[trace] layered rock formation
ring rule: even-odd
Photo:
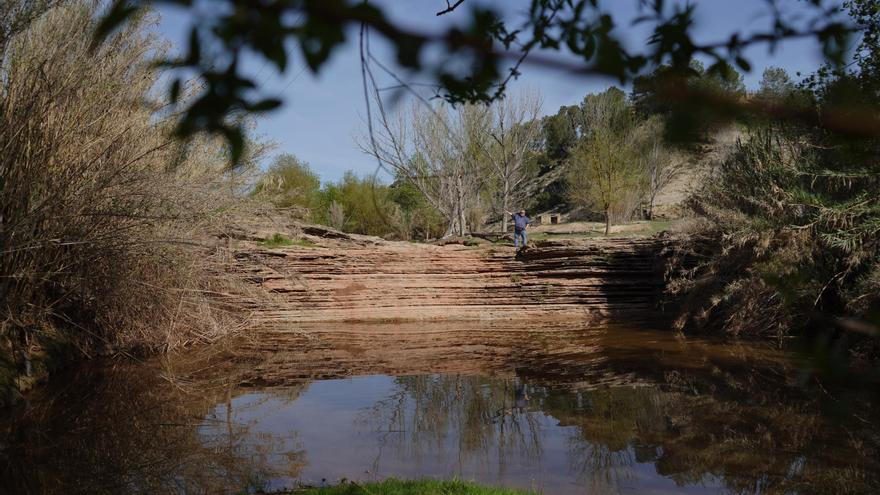
[[[590,318],[621,314],[631,318],[644,317],[656,307],[663,283],[659,260],[662,242],[654,239],[616,239],[583,241],[577,244],[553,244],[532,248],[517,256],[512,247],[491,245],[472,246],[454,245],[443,246],[369,240],[322,240],[316,245],[241,249],[234,252],[235,269],[250,281],[276,294],[275,300],[256,315],[262,324],[283,324],[293,322],[343,322],[438,320],[479,320],[549,318]]]

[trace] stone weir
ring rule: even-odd
[[[519,319],[525,321],[534,318],[602,318],[612,316],[641,319],[655,317],[663,286],[661,255],[663,241],[653,239],[615,239],[587,240],[574,244],[549,244],[531,248],[518,256],[512,247],[492,245],[466,246],[457,244],[435,245],[377,241],[356,243],[323,238],[314,246],[236,249],[233,254],[234,269],[248,280],[275,294],[254,313],[258,323],[271,325],[304,322],[379,322],[433,320],[478,320]]]

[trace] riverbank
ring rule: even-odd
[[[599,322],[623,314],[629,322],[656,321],[664,284],[661,254],[667,241],[652,236],[590,239],[539,240],[519,255],[507,242],[493,243],[474,238],[434,244],[388,241],[375,237],[348,234],[321,226],[300,223],[282,215],[265,213],[245,217],[200,241],[203,259],[210,259],[214,278],[223,281],[224,288],[201,292],[221,314],[226,326],[215,334],[241,333],[259,339],[276,330],[310,322],[380,322],[518,320],[525,326],[533,318]],[[50,375],[77,361],[103,355],[143,355],[143,350],[125,348],[100,340],[100,328],[85,333],[72,322],[59,321],[34,333],[35,337],[17,346],[7,339],[0,368],[0,408],[21,400],[21,394],[46,381]]]
[[[381,482],[365,483],[346,483],[331,487],[319,488],[310,488],[283,493],[290,495],[521,495],[534,494],[535,492],[484,486],[462,481],[415,480],[407,481],[403,480],[389,479]]]

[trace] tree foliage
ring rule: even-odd
[[[638,159],[638,138],[634,116],[626,101],[624,93],[618,89],[612,88],[605,92],[587,96],[584,102],[583,121],[584,136],[575,147],[570,158],[567,177],[570,199],[578,206],[594,208],[604,214],[606,223],[605,234],[609,234],[611,223],[633,211],[639,203],[643,185],[643,176]]]
[[[731,116],[722,109],[705,104],[705,98],[727,99],[731,98],[735,100],[741,98],[746,94],[742,75],[735,67],[722,63],[716,64],[707,71],[699,61],[694,61],[684,70],[668,65],[661,66],[649,75],[634,78],[631,99],[637,112],[644,116],[659,115],[666,121],[667,138],[677,143],[704,142],[720,127],[728,124]],[[703,99],[685,100],[670,97],[670,93],[683,90],[687,92],[702,95]]]
[[[338,210],[335,221],[342,220],[338,228],[345,231],[362,234],[382,236],[390,238],[399,237],[398,224],[394,221],[396,205],[391,201],[389,187],[381,184],[372,176],[361,178],[349,170],[339,182],[325,185],[320,194],[322,199],[311,217],[320,222],[325,219],[330,220],[334,209]]]
[[[759,86],[758,95],[762,97],[777,98],[784,98],[792,93],[796,90],[796,85],[791,79],[790,75],[783,69],[779,67],[768,67],[762,74],[762,79]]]
[[[400,178],[408,181],[417,188],[445,220],[447,227],[446,235],[464,235],[468,230],[468,212],[479,202],[481,189],[487,177],[482,173],[485,166],[485,151],[488,146],[490,118],[486,107],[478,105],[465,105],[453,110],[446,104],[431,108],[413,105],[406,114],[402,113],[392,116],[383,113],[380,127],[376,133],[362,138],[360,145],[364,152],[375,157],[380,164]]]
[[[277,207],[288,208],[299,208],[305,213],[317,205],[319,192],[321,185],[319,176],[311,169],[309,165],[291,154],[281,154],[275,158],[265,174],[258,181],[253,191],[253,195],[269,201]]]
[[[523,63],[577,71],[585,75],[612,76],[624,83],[665,63],[681,76],[697,56],[713,61],[710,72],[730,65],[750,70],[745,48],[798,37],[813,37],[822,47],[826,57],[835,67],[843,64],[849,34],[866,26],[847,23],[836,1],[812,0],[805,4],[805,24],[768,0],[768,12],[773,22],[767,31],[729,32],[715,42],[701,43],[694,38],[696,5],[639,0],[636,24],[647,25],[651,34],[647,43],[638,49],[627,50],[620,37],[625,30],[624,21],[608,14],[597,0],[533,0],[521,19],[507,20],[500,12],[476,6],[466,13],[464,22],[436,33],[415,32],[391,20],[383,9],[371,3],[352,0],[325,1],[305,0],[254,2],[243,0],[219,0],[207,16],[190,0],[158,0],[162,3],[188,8],[192,14],[188,48],[181,57],[165,59],[164,66],[182,70],[170,88],[171,99],[176,101],[184,84],[183,75],[194,72],[206,87],[194,101],[187,103],[176,130],[185,137],[204,130],[225,135],[237,153],[242,150],[242,129],[226,118],[237,112],[264,112],[280,106],[281,99],[257,97],[256,82],[243,73],[241,60],[248,50],[255,52],[283,73],[290,63],[285,43],[294,40],[312,73],[320,70],[338,48],[351,40],[352,27],[361,27],[361,36],[379,35],[393,46],[398,67],[426,74],[437,84],[437,94],[452,103],[486,103],[502,97],[509,82],[519,75]],[[99,41],[119,27],[152,0],[112,0],[94,34]],[[714,96],[696,92],[688,97],[679,91],[667,93],[683,102],[696,97],[711,105]],[[573,65],[546,55],[560,53],[572,56],[579,61]],[[462,1],[438,14],[460,14]],[[365,63],[372,56],[362,52]]]

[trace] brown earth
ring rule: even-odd
[[[458,244],[436,245],[386,241],[366,236],[352,236],[316,226],[300,227],[306,245],[264,247],[254,240],[262,235],[238,236],[240,240],[231,250],[231,270],[274,296],[255,309],[255,323],[259,326],[281,327],[309,322],[365,322],[562,319],[593,320],[623,313],[630,319],[652,317],[663,286],[660,257],[665,242],[658,239],[606,239],[544,244],[517,254],[512,246],[485,243],[475,246]]]

